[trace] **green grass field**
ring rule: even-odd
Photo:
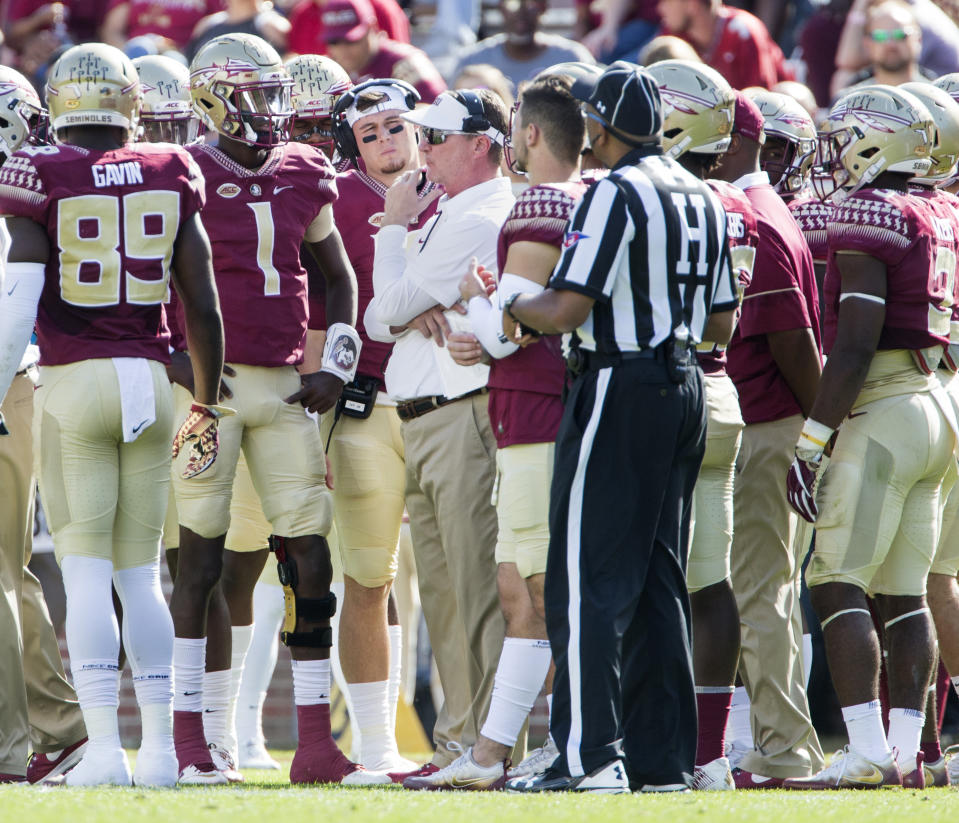
[[[701,793],[661,796],[587,796],[555,795],[532,797],[493,793],[412,793],[393,786],[364,789],[290,787],[286,772],[246,771],[247,782],[241,786],[147,791],[136,789],[73,789],[8,786],[0,789],[0,820],[21,823],[121,823],[156,820],[174,823],[293,823],[316,820],[325,823],[357,823],[361,821],[382,821],[390,823],[499,823],[506,820],[527,823],[580,823],[584,821],[635,821],[642,818],[673,823],[879,823],[926,823],[956,819],[959,795],[953,788],[920,791],[887,790],[859,792],[790,793],[785,791]],[[287,770],[293,753],[273,752]]]

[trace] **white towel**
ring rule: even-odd
[[[118,377],[121,399],[123,442],[132,442],[156,421],[156,406],[153,380],[149,360],[142,358],[111,358]]]

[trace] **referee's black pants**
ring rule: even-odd
[[[692,495],[705,447],[704,383],[700,368],[692,366],[684,384],[671,383],[663,362],[631,359],[616,367],[584,372],[572,386],[557,438],[550,510],[550,541],[545,582],[545,604],[548,633],[556,665],[550,730],[561,755],[554,767],[575,777],[588,773],[624,754],[632,785],[688,783],[693,772],[697,741],[697,718],[691,652],[690,612],[685,577]]]

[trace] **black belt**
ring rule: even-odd
[[[397,413],[402,421],[407,421],[424,415],[436,409],[454,402],[489,392],[485,386],[455,397],[450,398],[440,395],[418,398],[398,403],[396,407]]]
[[[574,375],[579,375],[586,371],[595,370],[622,365],[623,363],[635,360],[657,360],[665,363],[665,346],[640,350],[606,354],[578,348],[571,349],[566,359],[567,368]]]

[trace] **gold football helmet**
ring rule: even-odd
[[[30,81],[16,70],[5,66],[0,66],[0,154],[8,157],[25,143],[36,144],[44,142],[46,138],[47,113]]]
[[[60,128],[85,125],[120,127],[127,130],[129,136],[135,135],[141,102],[139,78],[131,60],[120,50],[103,43],[91,43],[72,47],[62,54],[49,72],[46,87],[46,96],[55,139]]]
[[[834,196],[840,189],[849,194],[870,183],[885,172],[905,173],[912,177],[925,175],[931,164],[930,153],[934,143],[935,128],[930,114],[921,101],[907,91],[889,86],[871,85],[849,91],[834,104],[819,137],[819,156],[812,177],[814,187],[822,199]]]
[[[762,159],[762,166],[774,181],[773,185],[778,193],[787,194],[798,192],[807,180],[815,158],[817,134],[814,122],[805,109],[794,98],[760,88],[751,88],[745,92],[760,109],[764,119],[764,130],[767,140],[763,147],[763,154],[782,151],[782,160]]]
[[[287,141],[290,123],[294,113],[291,102],[292,81],[276,50],[264,40],[254,35],[240,33],[220,36],[207,43],[195,56],[190,68],[190,86],[194,109],[204,124],[226,137],[255,146],[270,147]]]
[[[663,147],[666,154],[675,158],[687,152],[706,154],[723,154],[730,144],[735,112],[735,94],[729,83],[715,70],[703,64],[687,60],[673,59],[655,63],[645,69],[653,76],[660,88],[664,114]]]
[[[936,132],[934,144],[930,150],[931,167],[924,180],[937,182],[951,179],[956,173],[959,160],[959,104],[944,90],[926,82],[907,82],[898,87],[912,94],[924,104],[932,117]]]
[[[292,103],[295,113],[292,129],[292,138],[301,142],[309,141],[315,131],[320,139],[315,145],[319,146],[330,156],[333,150],[333,109],[336,102],[343,94],[351,89],[353,84],[347,72],[337,62],[326,56],[310,54],[294,57],[285,64],[292,78]],[[314,124],[308,121],[321,121]]]
[[[947,92],[955,100],[959,103],[959,72],[954,72],[942,76],[935,80],[933,85]]]
[[[145,142],[167,142],[184,145],[197,139],[199,121],[193,110],[190,92],[189,70],[176,60],[161,55],[148,55],[132,60],[140,78],[142,97],[139,139]]]

